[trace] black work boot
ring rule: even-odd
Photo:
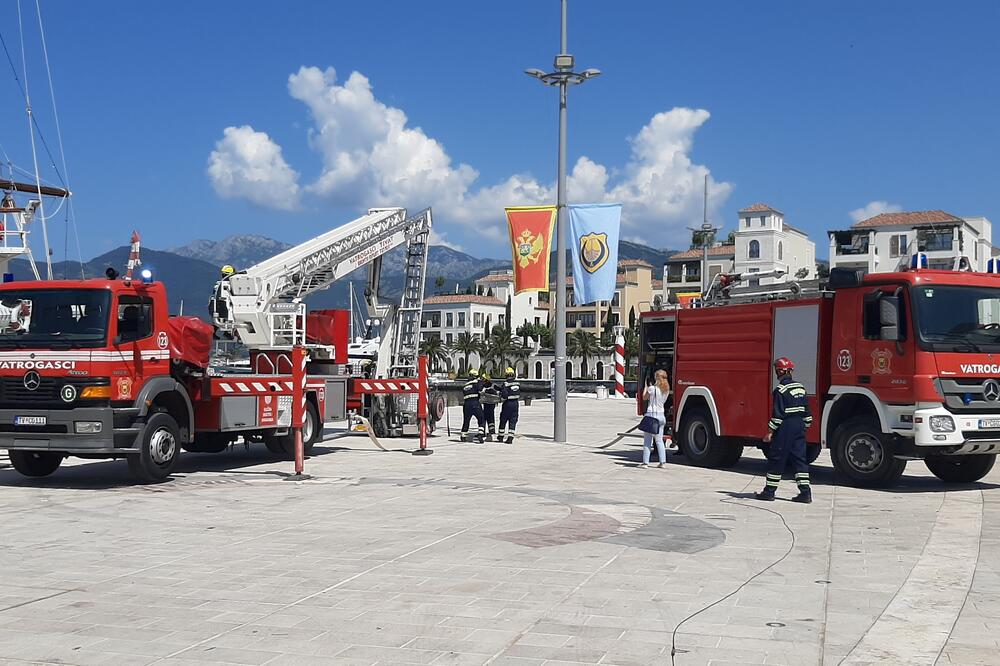
[[[755,493],[754,498],[763,501],[775,501],[775,488],[770,486],[766,486],[762,491]]]
[[[798,495],[790,500],[795,502],[808,504],[812,502],[811,490],[808,486],[806,487],[801,487]]]

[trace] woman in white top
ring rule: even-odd
[[[646,415],[654,418],[660,423],[657,433],[644,433],[643,460],[639,468],[647,468],[650,460],[652,445],[655,440],[660,468],[664,467],[666,460],[665,448],[663,439],[663,435],[666,422],[665,404],[670,394],[670,389],[666,371],[661,369],[656,371],[654,384],[645,388],[645,399],[647,403]]]

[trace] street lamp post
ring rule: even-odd
[[[556,245],[557,249],[556,265],[555,338],[555,383],[553,396],[554,410],[554,441],[566,442],[566,406],[567,396],[565,363],[566,359],[566,163],[567,106],[568,86],[580,84],[589,79],[600,75],[600,70],[588,69],[581,72],[573,72],[574,57],[568,53],[567,40],[567,0],[561,0],[561,33],[560,52],[555,56],[554,71],[546,73],[538,69],[529,69],[524,72],[550,86],[559,86],[559,129],[558,152]]]

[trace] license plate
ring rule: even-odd
[[[46,425],[47,419],[45,416],[16,416],[14,420],[14,425],[31,426],[42,426]]]
[[[1000,429],[1000,418],[993,418],[989,419],[979,419],[979,429]]]

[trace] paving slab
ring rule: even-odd
[[[763,483],[764,459],[753,449],[731,470],[700,470],[674,455],[665,469],[639,469],[641,450],[635,437],[609,444],[637,421],[632,402],[575,397],[569,400],[569,444],[551,441],[551,402],[538,400],[523,409],[516,444],[466,444],[453,441],[461,416],[454,408],[430,442],[434,455],[412,457],[413,439],[388,440],[382,453],[365,438],[330,429],[306,465],[312,481],[284,482],[291,465],[258,449],[186,455],[170,482],[147,486],[133,485],[122,462],[71,461],[51,477],[31,481],[0,465],[0,572],[0,664],[546,664],[833,664],[837,663],[992,664],[1000,644],[1000,470],[971,487],[946,486],[913,461],[898,489],[864,490],[837,485],[826,453],[813,465],[814,503],[808,507],[786,501],[795,489],[785,481],[776,502],[763,506],[747,497]]]

